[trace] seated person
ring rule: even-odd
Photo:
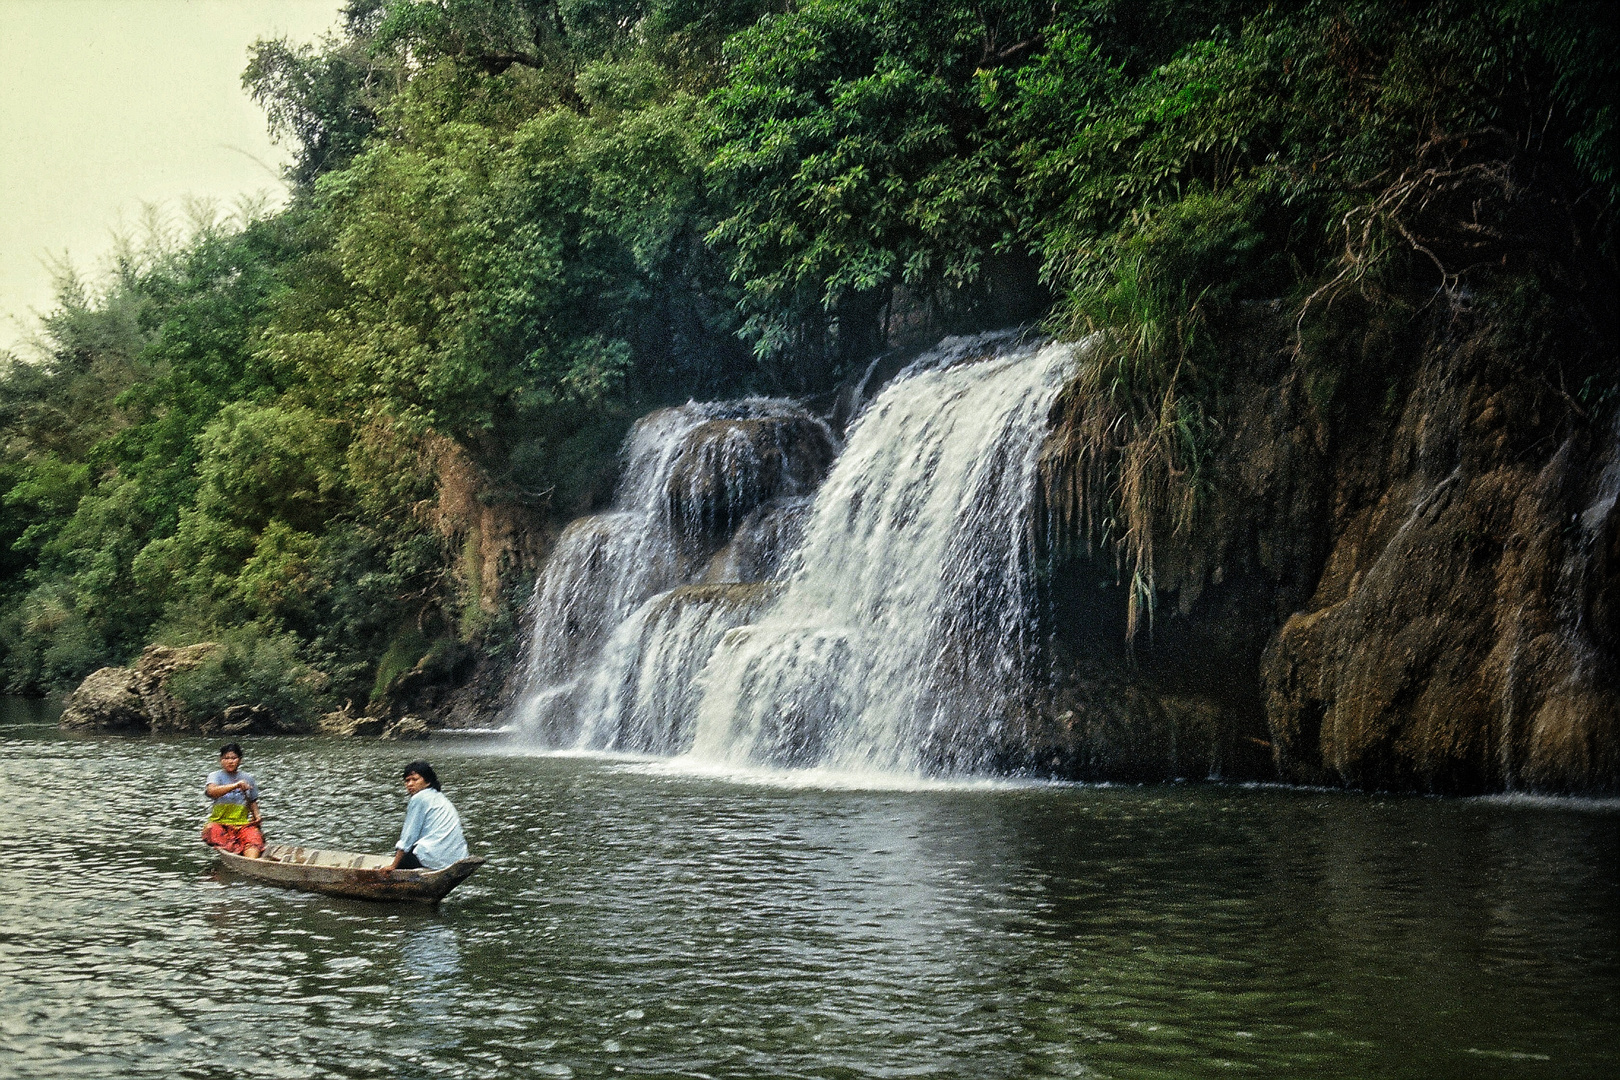
[[[440,782],[431,765],[423,761],[415,761],[405,767],[402,776],[409,798],[401,834],[391,863],[380,869],[384,872],[395,869],[442,869],[468,856],[468,849],[455,808],[442,793]]]
[[[256,782],[251,774],[239,771],[242,758],[241,746],[231,742],[220,749],[220,770],[206,776],[204,794],[212,800],[212,809],[201,838],[208,845],[252,859],[260,858],[266,841],[260,827],[262,820],[259,810]]]

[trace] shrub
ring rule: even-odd
[[[326,677],[303,662],[297,640],[292,634],[271,634],[252,623],[223,634],[219,648],[208,655],[197,667],[177,673],[167,687],[199,721],[218,717],[232,705],[252,705],[270,710],[283,725],[301,726],[309,722],[317,710],[325,705]]]

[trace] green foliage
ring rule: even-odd
[[[601,404],[622,393],[631,370],[675,366],[707,367],[730,356],[729,319],[703,295],[701,157],[694,142],[695,101],[668,89],[644,64],[600,63],[582,79],[590,114],[548,103],[544,91],[507,77],[470,105],[460,100],[460,81],[426,76],[399,95],[397,121],[418,133],[419,114],[432,115],[431,134],[375,146],[347,170],[323,177],[318,186],[339,278],[328,306],[301,306],[302,317],[277,321],[268,348],[284,370],[337,375],[332,390],[352,407],[469,439],[535,412]],[[510,104],[532,113],[515,123]]]
[[[224,407],[195,440],[198,452],[198,509],[214,517],[258,530],[277,520],[305,529],[317,528],[336,508],[343,492],[344,432],[339,421],[320,417],[307,408],[235,402]]]
[[[1610,213],[1607,242],[1613,244],[1613,213],[1620,204],[1620,150],[1616,144],[1616,125],[1620,118],[1620,89],[1616,89],[1620,63],[1620,31],[1610,6],[1597,0],[1564,3],[1559,0],[1521,0],[1502,4],[1499,18],[1506,30],[1523,34],[1543,72],[1552,74],[1552,99],[1561,115],[1559,126],[1574,160],[1595,185],[1599,201]]]
[[[193,716],[202,719],[219,717],[232,705],[254,705],[271,710],[281,722],[291,725],[305,725],[326,702],[326,678],[302,661],[298,639],[289,634],[268,633],[251,622],[220,637],[218,648],[208,653],[198,666],[177,672],[169,681],[168,688]]]
[[[223,406],[239,400],[274,397],[284,380],[254,350],[266,313],[294,271],[301,241],[294,217],[252,221],[238,231],[222,227],[199,231],[185,251],[141,274],[127,286],[145,296],[153,332],[139,355],[139,377],[116,401],[129,424],[109,434],[93,451],[93,459],[141,481],[147,512],[162,532],[173,528],[180,510],[195,498],[197,490],[198,437]]]
[[[408,47],[428,63],[444,57],[464,58],[485,64],[494,75],[516,63],[540,67],[550,50],[559,50],[566,35],[562,4],[555,0],[407,0],[387,5],[375,38],[380,48]]]
[[[946,0],[349,0],[340,32],[312,46],[260,41],[243,80],[296,155],[292,206],[231,221],[198,206],[185,233],[153,216],[143,245],[124,243],[100,283],[65,272],[30,355],[0,365],[0,669],[13,690],[69,685],[99,664],[125,661],[155,636],[231,643],[195,680],[198,707],[223,708],[231,678],[298,714],[323,695],[365,699],[423,656],[509,646],[513,621],[467,597],[486,574],[471,529],[446,506],[516,507],[543,527],[606,501],[627,424],[652,405],[694,397],[829,390],[885,345],[888,325],[922,308],[939,328],[993,318],[982,299],[1038,264],[1057,333],[1094,336],[1064,403],[1076,489],[1068,506],[1129,570],[1135,616],[1152,613],[1155,539],[1193,526],[1215,412],[1255,312],[1288,312],[1294,353],[1320,410],[1376,407],[1397,383],[1388,359],[1422,312],[1474,306],[1504,327],[1502,350],[1586,414],[1613,407],[1612,330],[1592,284],[1614,276],[1616,50],[1612,19],[1580,0],[1373,2],[1369,0]]]
[[[521,491],[535,499],[543,499],[565,518],[586,513],[606,503],[618,474],[617,452],[635,417],[631,410],[591,413],[585,418],[568,417],[570,421],[548,431],[539,426],[515,432],[509,458],[509,476]]]
[[[288,171],[289,180],[306,187],[324,172],[343,167],[357,155],[376,128],[378,112],[401,81],[400,69],[370,51],[363,41],[352,36],[345,40],[327,40],[319,50],[282,39],[255,42],[241,82],[265,110],[273,138],[294,145],[296,156]]]
[[[411,625],[398,632],[389,643],[387,649],[378,661],[369,701],[376,702],[383,699],[389,687],[400,675],[414,667],[432,648],[432,642],[415,626]]]
[[[1096,333],[1069,399],[1065,427],[1073,490],[1058,501],[1118,555],[1132,578],[1131,628],[1152,609],[1154,538],[1191,528],[1199,500],[1210,410],[1222,390],[1248,307],[1279,303],[1294,314],[1296,357],[1324,408],[1344,382],[1387,384],[1382,349],[1365,347],[1439,300],[1458,309],[1474,301],[1528,338],[1505,354],[1538,357],[1527,367],[1556,374],[1559,385],[1600,366],[1603,334],[1577,281],[1613,273],[1580,251],[1583,242],[1612,251],[1612,213],[1602,207],[1607,180],[1590,142],[1603,130],[1615,82],[1614,53],[1598,56],[1590,4],[1330,3],[1266,8],[1189,44],[1165,62],[1138,75],[1090,36],[1083,10],[1059,21],[1042,58],[1007,77],[980,77],[993,128],[1031,179],[1024,232],[1060,297],[1051,324],[1063,333]],[[1583,54],[1577,67],[1551,62],[1548,43],[1557,40]],[[1327,316],[1354,310],[1361,330]],[[1600,90],[1593,76],[1607,67],[1610,82]],[[1533,313],[1522,302],[1526,291],[1542,303]]]
[[[92,629],[61,588],[47,586],[34,590],[0,613],[0,669],[7,693],[29,693],[43,686],[65,686],[76,682],[106,662],[108,655],[106,641]]]
[[[1006,122],[1016,128],[1026,115],[1051,116],[1062,100],[1074,101],[1072,135],[1059,144],[1030,141],[1029,168],[1052,206],[1033,227],[1053,282],[1086,291],[1099,266],[1130,256],[1119,243],[1164,206],[1241,184],[1268,197],[1253,204],[1269,250],[1294,260],[1300,281],[1323,272],[1335,257],[1348,254],[1359,278],[1389,258],[1437,248],[1455,222],[1423,219],[1424,212],[1453,211],[1443,199],[1454,192],[1506,202],[1510,196],[1491,191],[1491,166],[1519,167],[1520,148],[1546,139],[1562,84],[1539,73],[1536,43],[1551,26],[1579,17],[1583,4],[1557,5],[1530,18],[1525,12],[1443,2],[1406,7],[1377,4],[1316,3],[1287,14],[1275,9],[1256,15],[1237,32],[1212,35],[1128,86],[1109,87],[1098,71],[1087,42],[1067,37],[1054,48],[1081,77],[1029,78],[1002,104]],[[1581,105],[1579,115],[1604,115],[1594,96]]]
[[[80,500],[90,489],[90,468],[86,463],[63,461],[52,451],[47,451],[32,460],[23,463],[14,470],[11,483],[0,501],[6,507],[8,520],[14,525],[27,523],[11,544],[13,551],[37,551],[77,508]]]
[[[804,347],[820,312],[831,316],[834,325],[874,293],[882,303],[898,284],[926,291],[975,281],[987,256],[1010,239],[1015,224],[1007,212],[1006,178],[991,160],[970,161],[973,131],[982,122],[972,81],[979,64],[1000,62],[999,50],[1031,42],[1051,13],[1048,5],[1008,2],[974,8],[858,0],[813,0],[784,15],[767,17],[728,41],[729,79],[711,98],[713,171],[729,209],[709,237],[731,254],[732,276],[744,285],[745,331],[766,358]],[[847,361],[873,344],[843,325]]]

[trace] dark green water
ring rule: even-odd
[[[1620,804],[1550,801],[1451,801],[1196,785],[1143,788],[1023,786],[861,790],[684,776],[636,762],[510,755],[495,739],[446,739],[423,745],[266,738],[247,745],[274,839],[388,850],[403,808],[397,767],[419,751],[436,763],[487,867],[436,910],[373,907],[225,879],[196,839],[214,745],[196,740],[64,739],[41,712],[0,700],[0,1076],[11,1077],[1113,1077],[1592,1077],[1617,1075],[1620,1017]]]

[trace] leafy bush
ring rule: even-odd
[[[0,672],[6,692],[33,694],[71,689],[91,672],[114,661],[107,642],[72,604],[71,598],[61,587],[48,584],[38,587],[0,616]]]
[[[232,705],[260,706],[271,711],[284,725],[305,725],[326,702],[326,677],[303,662],[298,641],[293,635],[269,633],[250,622],[221,636],[219,648],[209,653],[198,666],[174,674],[167,687],[186,707],[195,719],[219,718]]]

